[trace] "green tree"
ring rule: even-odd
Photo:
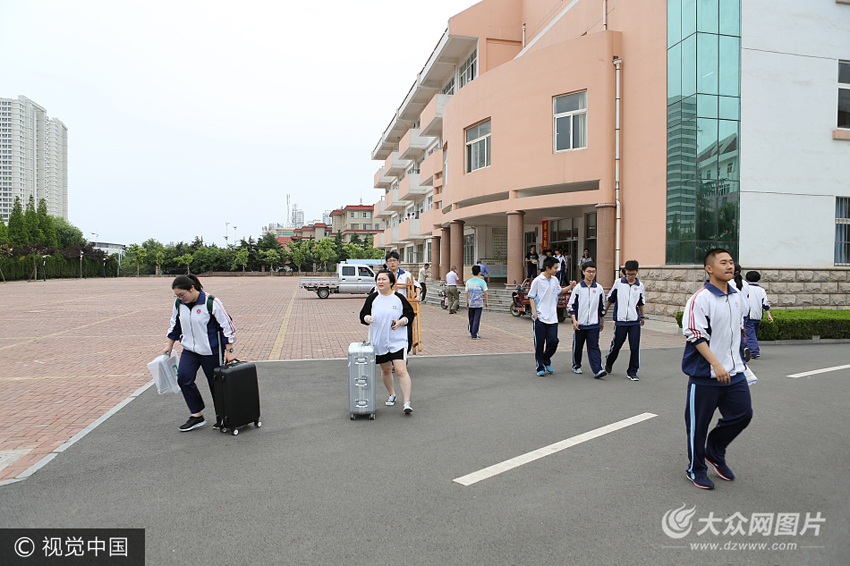
[[[193,254],[189,253],[185,253],[177,257],[176,261],[178,265],[185,266],[187,274],[191,273],[190,272],[190,265],[194,262],[194,258]]]
[[[291,262],[296,265],[299,271],[305,271],[305,267],[313,263],[314,259],[311,248],[313,243],[309,241],[291,240],[287,245]]]
[[[8,229],[5,223],[1,220],[0,221],[0,244],[9,242],[8,241]]]
[[[341,255],[340,262],[348,259],[363,259],[366,257],[363,248],[350,242],[343,245],[343,251]]]
[[[0,260],[6,259],[12,257],[12,250],[10,244],[0,242]],[[0,276],[4,282],[6,281],[1,266],[0,269]]]
[[[134,243],[129,246],[127,252],[130,260],[136,265],[137,269],[136,277],[140,276],[140,268],[142,263],[144,262],[147,255],[147,251],[139,245]]]
[[[28,244],[42,244],[44,241],[44,235],[39,226],[39,219],[34,196],[30,194],[25,210],[24,216],[29,238]]]
[[[55,226],[58,240],[58,246],[64,248],[85,245],[85,239],[81,230],[67,221],[62,217],[55,217],[53,221]]]
[[[192,243],[189,246],[191,251],[194,252],[204,247],[203,237],[196,236]]]
[[[280,253],[276,250],[272,249],[265,250],[261,250],[260,255],[262,259],[264,265],[268,265],[271,270],[274,270],[275,266],[279,265],[281,261]]]
[[[330,266],[336,262],[338,256],[336,246],[334,240],[331,238],[324,238],[314,245],[313,252],[319,263],[323,266],[325,271],[330,271]]]
[[[22,247],[26,245],[30,242],[30,236],[28,231],[27,224],[24,217],[23,208],[19,197],[16,197],[13,206],[12,211],[9,217],[8,232],[8,242],[14,247]]]
[[[58,238],[53,218],[49,213],[48,215],[46,200],[44,199],[40,199],[38,205],[37,213],[39,226],[43,237],[42,244],[46,247],[54,247],[58,245]]]
[[[236,252],[232,265],[232,269],[236,269],[238,266],[242,266],[242,271],[245,272],[247,265],[249,261],[249,250],[247,246],[243,247]]]
[[[258,249],[261,251],[273,250],[277,251],[282,247],[273,233],[267,232],[258,240]]]

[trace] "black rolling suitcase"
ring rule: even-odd
[[[221,424],[220,432],[224,433],[230,431],[234,436],[238,434],[238,428],[253,423],[256,427],[261,428],[259,394],[256,366],[252,363],[237,360],[215,368],[214,373],[214,402],[217,419]]]

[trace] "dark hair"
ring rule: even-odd
[[[544,259],[543,264],[543,270],[548,269],[558,264],[559,263],[557,259],[551,256],[548,256]]]
[[[749,271],[746,275],[746,280],[749,282],[756,282],[760,281],[761,277],[760,273],[757,271]]]
[[[638,271],[639,269],[639,265],[638,261],[634,260],[630,260],[625,262],[625,270],[628,271]]]
[[[399,252],[395,251],[390,251],[386,253],[385,257],[385,261],[391,259],[389,258],[394,258],[398,260],[400,260]]]
[[[586,262],[582,267],[582,272],[588,268],[592,268],[597,269],[597,267],[595,263],[593,262]]]
[[[722,248],[715,248],[708,250],[704,257],[704,266],[708,266],[710,262],[714,259],[714,257],[722,253],[728,253],[731,257],[731,253],[727,250]]]
[[[738,290],[742,290],[743,286],[742,269],[739,264],[735,263],[734,266],[734,279],[736,286]]]
[[[396,277],[391,271],[387,269],[383,269],[376,274],[375,279],[377,281],[378,276],[382,274],[387,274],[391,286],[395,286],[396,281]]]
[[[175,278],[172,283],[172,289],[178,288],[182,290],[189,290],[193,286],[199,291],[203,289],[200,281],[197,276],[191,274],[186,275],[181,275]]]
[[[481,271],[481,269],[479,265],[475,265],[471,268],[473,276],[477,276],[480,275]]]
[[[430,263],[426,263],[425,262],[424,267],[430,267]]]

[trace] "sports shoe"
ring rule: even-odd
[[[594,378],[597,379],[599,379],[607,375],[607,372],[603,369],[598,372],[594,374]]]
[[[480,340],[481,338],[481,336],[479,335],[475,336],[471,339],[477,340]]]
[[[760,358],[760,354],[754,354],[750,357],[753,359],[755,359]]]
[[[640,380],[638,376],[636,375],[628,375],[628,379],[632,380],[633,381],[638,381]]]
[[[700,476],[693,478],[691,478],[686,471],[686,475],[691,482],[697,487],[703,489],[709,490],[713,490],[715,486],[713,482],[706,476]]]
[[[575,367],[572,369],[573,373],[578,374],[582,374],[582,371],[580,367],[578,368]]]
[[[203,416],[190,416],[186,423],[185,423],[178,428],[182,432],[193,430],[205,426],[206,422]]]
[[[544,376],[544,370],[538,370],[536,373],[536,375],[541,377]]]
[[[733,481],[735,478],[735,476],[731,469],[724,463],[719,463],[719,460],[716,462],[706,456],[705,461],[713,467],[718,475],[723,479],[727,481]]]
[[[213,429],[216,430],[220,430],[222,425],[221,422],[222,421],[217,420],[216,421],[213,426]]]
[[[405,404],[404,402],[403,410],[404,414],[411,414],[412,412],[412,408],[410,402],[406,402]]]
[[[396,399],[396,395],[394,394],[390,395],[385,403],[385,405],[390,406],[394,406]]]
[[[546,373],[555,373],[555,370],[552,369],[552,366],[543,366],[543,367],[546,371]]]
[[[613,372],[613,368],[608,363],[608,358],[606,355],[604,368],[607,373],[610,374]]]

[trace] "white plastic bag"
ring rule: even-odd
[[[749,367],[745,367],[744,373],[746,378],[747,384],[750,386],[754,385],[758,380],[757,376],[755,375]]]
[[[161,355],[147,365],[152,375],[159,394],[180,393],[181,390],[177,382],[178,364],[178,355],[172,350],[171,356]]]

